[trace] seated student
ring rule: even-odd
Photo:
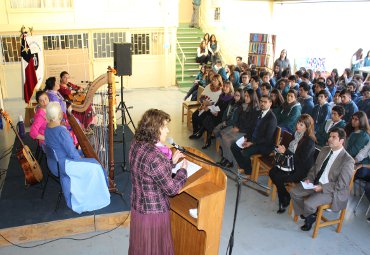
[[[230,129],[222,133],[220,146],[222,151],[222,158],[219,163],[224,166],[231,167],[233,166],[234,158],[231,152],[230,148],[233,143],[246,134],[251,133],[254,127],[257,116],[259,112],[259,101],[257,95],[254,90],[250,89],[244,93],[244,103],[238,117],[238,119],[234,126]]]
[[[240,87],[239,81],[240,77],[238,76],[240,76],[239,72],[235,70],[235,66],[233,65],[228,65],[228,80],[231,81],[234,89],[235,90]]]
[[[302,77],[303,73],[302,70],[297,70],[295,73],[296,81],[299,85],[302,81]]]
[[[344,130],[339,128],[335,128],[330,131],[328,143],[329,146],[322,149],[316,159],[315,163],[308,173],[307,177],[304,181],[306,184],[311,183],[316,186],[312,189],[304,189],[301,183],[293,188],[290,192],[295,213],[305,219],[305,224],[301,228],[302,231],[309,231],[316,220],[316,215],[317,207],[324,204],[331,204],[331,210],[336,211],[346,208],[350,193],[349,186],[353,174],[354,164],[354,160],[346,151],[343,146],[346,138],[346,134]]]
[[[298,101],[301,104],[302,108],[302,114],[307,114],[311,115],[312,113],[313,107],[314,109],[313,97],[309,95],[310,88],[308,84],[306,82],[302,81],[299,86],[299,92],[300,98],[299,96]]]
[[[208,48],[205,41],[202,41],[197,49],[196,62],[200,64],[200,65],[205,64],[207,64],[210,59],[209,52],[208,53]]]
[[[204,128],[207,132],[207,137],[206,142],[202,148],[203,149],[204,149],[208,148],[211,144],[211,137],[213,130],[217,125],[221,123],[223,114],[231,100],[233,99],[234,91],[232,84],[230,81],[226,81],[223,85],[221,95],[220,95],[218,100],[215,105],[219,107],[219,111],[214,112],[210,111],[206,111],[206,112],[201,114],[207,114],[207,115],[201,124],[201,128]]]
[[[328,100],[328,96],[329,92],[323,89],[318,94],[318,104],[316,104],[313,110],[311,115],[314,120],[315,126],[315,132],[321,128],[325,124],[326,120],[330,118],[331,114],[331,110],[327,100]]]
[[[246,72],[241,73],[241,83],[239,84],[239,88],[246,90],[251,89],[252,89],[252,88],[250,84],[250,76],[251,76],[249,71],[244,71]]]
[[[298,120],[296,126],[296,130],[294,134],[294,139],[286,149],[284,145],[280,145],[276,148],[278,153],[293,157],[293,164],[290,168],[286,165],[276,165],[270,170],[269,175],[272,181],[276,186],[279,199],[279,210],[276,212],[279,214],[283,213],[290,204],[290,196],[285,187],[285,183],[290,182],[298,182],[306,178],[308,172],[314,163],[315,142],[316,140],[314,133],[314,122],[311,116],[307,114],[302,114]]]
[[[260,84],[260,80],[258,76],[256,75],[255,75],[251,77],[250,82],[252,88],[256,93],[259,99],[261,96],[261,91],[259,86]]]
[[[282,106],[282,110],[279,112],[277,118],[279,128],[280,127],[284,130],[286,130],[292,134],[295,130],[295,125],[298,119],[301,114],[301,110],[302,108],[300,104],[297,100],[297,92],[293,89],[292,89],[288,91],[288,92],[286,101],[284,102]]]
[[[345,89],[340,92],[341,101],[342,103],[340,104],[344,107],[345,111],[344,119],[346,123],[349,123],[351,118],[354,113],[358,111],[358,107],[357,106],[351,99],[351,93],[349,90]]]
[[[357,94],[356,89],[357,86],[356,86],[354,81],[352,81],[348,83],[347,86],[347,91],[348,89],[351,93],[351,100],[356,103],[358,99],[359,95]]]
[[[269,96],[271,91],[271,87],[270,83],[266,82],[263,82],[260,87],[261,93],[261,95]]]
[[[215,64],[216,60],[219,59],[219,54],[220,48],[219,44],[216,39],[216,37],[213,33],[210,37],[210,39],[207,46],[210,54],[210,57],[212,64]]]
[[[271,91],[270,95],[272,100],[272,104],[271,109],[275,115],[277,117],[281,110],[282,110],[282,106],[284,102],[285,101],[280,92],[278,89],[275,88]]]
[[[346,149],[349,154],[353,157],[355,157],[363,147],[367,144],[370,139],[369,132],[370,132],[369,125],[367,117],[365,113],[361,111],[360,111],[353,114],[350,122],[348,124],[347,122],[346,131],[348,136],[349,134],[349,137],[346,144]]]
[[[330,107],[332,108],[337,105],[342,105],[342,103],[340,95],[340,91],[337,90],[334,95],[333,97],[333,101],[329,103]]]
[[[290,86],[288,80],[284,78],[281,78],[281,79],[277,81],[276,86],[277,89],[281,92],[282,96],[286,99],[286,96],[289,90],[290,90]]]
[[[212,79],[212,82],[206,86],[200,98],[201,105],[198,110],[197,110],[192,114],[192,118],[193,134],[189,136],[189,139],[196,139],[200,138],[205,130],[203,126],[202,127],[203,120],[207,117],[207,113],[209,110],[208,106],[213,105],[217,102],[220,95],[222,91],[223,84],[221,76],[219,74],[215,74]]]
[[[357,104],[359,111],[361,111],[365,112],[369,120],[370,118],[370,87],[369,85],[365,85],[362,89],[363,90],[361,92],[362,96],[358,102]]]
[[[333,98],[334,96],[334,95],[337,90],[337,88],[335,82],[334,83],[333,77],[329,76],[328,78],[327,76],[326,82],[326,86],[332,96]]]
[[[344,115],[344,108],[340,105],[335,105],[331,110],[331,119],[326,120],[325,124],[320,127],[319,128],[316,132],[317,143],[320,147],[325,146],[329,137],[329,133],[331,129],[336,127],[340,128],[344,128],[346,124],[344,120],[342,119]]]
[[[216,59],[216,63],[212,66],[212,70],[216,73],[214,74],[219,74],[219,70],[220,72],[221,68],[223,68],[222,66],[222,62],[219,58],[217,61]]]
[[[63,114],[60,104],[56,102],[50,102],[46,108],[46,116],[48,123],[45,133],[45,144],[55,151],[59,161],[60,177],[63,193],[67,206],[77,213],[81,213],[87,211],[91,211],[103,208],[110,204],[110,195],[108,189],[107,177],[105,171],[102,167],[95,159],[89,158],[82,158],[76,148],[70,135],[65,126],[61,125]],[[55,165],[58,163],[49,159],[50,163]],[[51,170],[55,176],[59,172],[54,172],[56,168]]]
[[[196,101],[197,99],[197,91],[199,86],[205,87],[206,85],[207,74],[206,71],[206,66],[203,64],[200,69],[199,73],[197,75],[192,87],[189,90],[184,98],[184,102],[191,94],[191,101]]]
[[[327,100],[329,103],[332,102],[332,97],[330,93],[326,87],[324,82],[318,81],[317,81],[314,86],[314,95],[315,93],[314,100],[314,104],[315,104],[319,103],[317,102],[317,98],[318,96],[320,91],[322,90],[326,90],[328,93],[328,98]]]
[[[261,76],[262,76],[261,79],[262,79],[262,83],[270,83],[270,86],[272,86],[270,82],[271,78],[271,76],[270,72],[266,71],[264,71]]]
[[[299,85],[296,81],[296,77],[295,75],[291,75],[288,77],[288,81],[290,88],[295,89],[297,91],[299,91]]]
[[[238,121],[239,115],[242,110],[242,105],[244,102],[244,91],[240,88],[234,92],[234,95],[233,100],[230,101],[227,107],[222,116],[222,120],[221,123],[214,128],[213,132],[216,138],[216,139],[220,139],[223,133],[227,132],[232,128],[235,126]]]
[[[313,85],[310,79],[311,77],[309,72],[304,72],[302,75],[302,81],[306,82],[309,86],[309,88],[310,86],[309,95],[313,96]]]
[[[365,195],[370,202],[370,163],[369,165],[370,159],[370,140],[362,150],[361,148],[360,152],[356,155],[355,160],[356,165],[355,167],[357,171],[355,177],[356,179],[360,179],[366,181],[365,188],[364,187],[365,193]],[[370,216],[369,219],[368,217],[366,221],[370,223]]]
[[[259,154],[268,155],[273,150],[274,146],[274,135],[277,125],[277,121],[274,113],[270,110],[272,103],[271,97],[267,96],[261,96],[260,101],[260,107],[261,111],[258,116],[255,123],[254,128],[251,132],[247,133],[244,137],[244,141],[241,149],[235,142],[231,146],[231,151],[234,157],[240,168],[244,169],[244,174],[248,175],[251,174],[252,169],[250,157],[255,154]]]
[[[277,81],[281,79],[281,76],[280,65],[278,64],[274,66],[274,70],[272,78],[271,77],[270,82],[272,86],[272,87],[276,87],[276,85]]]

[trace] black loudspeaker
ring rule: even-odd
[[[132,44],[130,43],[114,43],[114,67],[117,71],[116,75],[119,76],[123,76],[127,75],[131,76],[132,74]]]

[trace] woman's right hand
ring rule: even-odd
[[[187,171],[188,166],[188,162],[185,158],[184,160],[183,158],[181,168],[186,169]]]
[[[284,154],[286,150],[285,146],[283,145],[278,145],[277,147],[277,151],[282,154]]]

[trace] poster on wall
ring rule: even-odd
[[[326,58],[312,57],[308,57],[304,58],[296,58],[294,59],[295,63],[295,70],[299,70],[302,66],[303,67],[307,69],[310,69],[314,71],[326,71]]]

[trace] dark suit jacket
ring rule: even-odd
[[[314,158],[315,148],[315,143],[313,139],[311,137],[307,136],[303,136],[298,145],[295,151],[294,158],[294,167],[295,171],[291,174],[287,176],[285,182],[298,182],[306,178],[309,171],[314,164],[315,162]]]
[[[338,211],[342,209],[346,208],[350,192],[349,185],[354,172],[354,160],[347,152],[344,148],[343,149],[335,160],[330,169],[328,177],[329,181],[328,183],[322,185],[323,189],[322,193],[329,193],[333,194],[333,201],[331,207],[333,211]],[[320,152],[313,167],[310,170],[307,177],[311,182],[313,182],[323,163],[330,151],[330,147],[324,147]]]
[[[256,138],[251,140],[252,143],[260,148],[262,152],[262,154],[268,154],[273,150],[274,146],[274,134],[277,127],[277,120],[274,114],[270,109],[266,114],[261,120],[259,126],[254,128],[252,132],[256,131]],[[250,137],[252,137],[252,134],[250,134]]]

